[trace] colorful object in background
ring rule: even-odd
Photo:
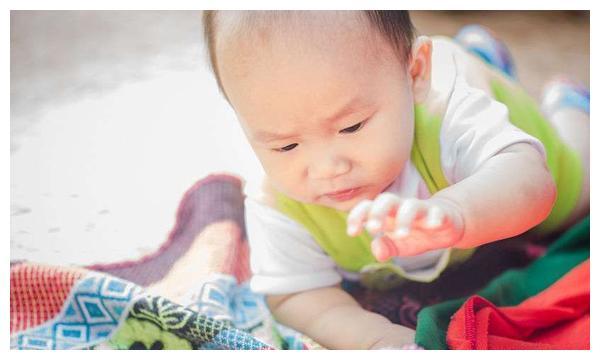
[[[573,108],[581,111],[589,115],[590,111],[590,92],[584,85],[576,82],[564,76],[557,76],[545,84],[542,95],[542,99],[541,110],[546,114],[553,114],[556,110],[564,108]]]
[[[489,301],[479,296],[473,296],[454,314],[448,328],[447,341],[450,348],[457,350],[496,350],[519,349],[550,350],[554,349],[569,350],[590,348],[590,262],[587,260],[572,270],[547,289],[514,307],[497,307]]]
[[[490,29],[480,25],[473,24],[462,27],[457,34],[454,39],[466,49],[483,59],[487,63],[498,69],[511,78],[516,79],[516,69],[510,52],[504,43],[497,38]]]

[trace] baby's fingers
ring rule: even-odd
[[[395,195],[388,193],[383,193],[376,198],[373,203],[369,212],[368,219],[366,226],[367,230],[372,234],[384,231],[384,224],[388,215],[392,209],[396,210],[395,209],[401,201],[399,197]]]
[[[397,238],[401,238],[404,237],[410,233],[410,229],[413,223],[417,217],[422,211],[426,209],[426,205],[420,200],[416,199],[406,199],[400,206],[396,214],[395,222],[396,226],[396,229],[393,235]]]
[[[352,209],[347,218],[347,234],[350,236],[356,236],[362,231],[364,223],[366,222],[372,203],[372,200],[364,200],[360,202]]]
[[[444,221],[445,215],[444,211],[438,206],[432,206],[429,210],[426,217],[424,225],[425,228],[430,229],[434,229],[438,228],[442,225]]]
[[[393,256],[396,256],[396,248],[394,242],[390,239],[384,236],[374,239],[371,243],[371,250],[377,261],[382,262],[386,261]]]

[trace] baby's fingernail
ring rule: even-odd
[[[369,231],[374,232],[378,231],[379,230],[381,226],[381,222],[377,221],[379,220],[371,219],[373,220],[369,220],[366,226]]]
[[[435,219],[433,220],[429,220],[426,225],[427,225],[428,228],[436,228],[440,226],[441,225],[441,221],[439,219]]]
[[[393,233],[394,237],[399,238],[401,238],[406,236],[409,234],[409,230],[408,229],[403,227],[398,229]]]

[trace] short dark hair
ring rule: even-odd
[[[405,64],[409,62],[414,36],[415,38],[415,29],[410,18],[409,12],[404,10],[394,10],[388,11],[372,10],[363,11],[370,25],[374,27],[391,45],[399,59]],[[220,78],[216,60],[215,41],[217,11],[213,10],[205,10],[203,13],[203,23],[204,37],[209,60],[209,64],[216,78],[220,90],[226,98],[226,96]]]

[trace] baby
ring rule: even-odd
[[[248,194],[246,201],[246,224],[251,253],[251,289],[264,294],[276,320],[305,334],[329,349],[398,348],[413,342],[414,331],[392,323],[383,316],[365,310],[339,286],[342,279],[359,280],[365,285],[385,290],[407,280],[430,282],[449,266],[464,261],[477,246],[520,234],[534,227],[546,232],[562,229],[589,211],[589,114],[565,100],[565,90],[578,95],[563,82],[549,90],[544,119],[537,106],[510,77],[486,63],[449,38],[416,36],[407,11],[279,12],[206,11],[203,19],[211,63],[221,91],[233,108],[267,176],[260,194]]]

